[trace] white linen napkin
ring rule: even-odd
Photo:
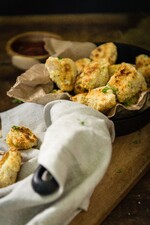
[[[2,121],[2,131],[3,137],[0,141],[0,145],[6,150],[6,144],[4,148],[4,139],[9,127],[13,125],[23,125],[29,127],[40,139],[39,149],[33,149],[22,151],[23,158],[26,159],[21,169],[18,182],[5,188],[0,188],[0,218],[1,224],[6,225],[67,225],[74,217],[78,213],[82,210],[88,210],[91,195],[96,185],[100,182],[106,171],[111,160],[112,142],[114,139],[114,127],[112,122],[101,113],[81,104],[63,100],[58,100],[49,103],[44,107],[34,103],[25,103],[11,110],[0,114]],[[55,193],[46,196],[42,196],[36,193],[32,187],[31,181],[35,169],[39,164],[44,166],[54,177],[59,184],[59,188]],[[20,112],[22,116],[19,119]],[[28,118],[26,116],[28,111]]]

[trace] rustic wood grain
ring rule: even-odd
[[[101,223],[106,217],[131,189],[148,169],[150,164],[150,150],[149,152],[150,144],[150,124],[144,127],[144,128],[129,135],[124,136],[120,137],[117,137],[113,145],[113,153],[111,163],[108,170],[103,179],[100,183],[96,188],[94,193],[92,197],[88,212],[83,212],[78,215],[69,225],[74,225],[78,224],[83,225],[97,225]]]

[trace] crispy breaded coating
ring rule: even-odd
[[[5,153],[0,161],[0,188],[2,188],[7,186],[16,182],[17,175],[20,170],[21,166],[21,156],[20,152],[16,149],[15,148],[11,148],[10,150]]]
[[[99,62],[93,61],[86,66],[85,67],[83,72],[77,78],[75,85],[75,94],[80,93],[86,90],[90,90],[98,87],[103,86],[107,83],[109,79],[108,66],[110,64],[102,64],[102,66]]]
[[[120,64],[112,64],[114,65],[109,65],[108,69],[109,71],[109,76],[112,77],[110,76],[114,75],[115,71],[116,73],[120,66]]]
[[[92,61],[88,58],[81,58],[79,59],[75,62],[77,67],[78,74],[81,74],[79,73],[83,72],[85,66],[89,64],[87,63],[90,63]]]
[[[82,73],[78,75],[75,82],[74,89],[75,94],[84,93],[82,92],[87,92],[86,88],[85,90],[83,83],[82,85],[82,80],[84,76],[84,73]]]
[[[111,77],[108,83],[108,84],[112,89],[116,95],[118,100],[120,103],[124,103],[135,96],[136,95],[141,92],[147,90],[147,84],[146,84],[144,76],[138,72],[134,66],[128,63],[121,63],[120,66],[119,70],[112,76]]]
[[[74,86],[77,74],[77,70],[75,62],[72,59],[68,58],[63,58],[61,59],[57,57],[49,57],[46,61],[45,65],[48,71],[53,82],[55,82],[59,89],[60,89],[63,91],[72,91],[74,88]]]
[[[142,73],[145,78],[146,81],[148,86],[150,87],[150,57],[148,55],[140,54],[142,55],[138,55],[136,58],[136,67],[139,72]]]
[[[101,61],[103,59],[107,60],[110,64],[115,64],[115,63],[117,59],[118,54],[117,52],[117,48],[115,44],[111,42],[108,42],[100,45],[92,51],[90,55],[90,59],[92,59],[94,61]]]
[[[105,113],[109,111],[110,109],[116,105],[116,97],[112,90],[106,86],[105,86],[90,90],[86,96],[86,99],[87,105],[101,112]]]
[[[6,142],[9,146],[16,147],[18,149],[29,149],[35,146],[37,146],[38,142],[38,138],[33,133],[30,129],[22,126],[12,126],[9,132],[6,137]]]
[[[150,65],[150,57],[149,56],[144,54],[141,54],[137,56],[136,59],[136,67],[138,68],[143,66],[147,66]]]
[[[80,104],[85,104],[86,105],[87,104],[87,100],[86,99],[87,93],[82,93],[75,95],[70,98],[72,101],[82,103]]]

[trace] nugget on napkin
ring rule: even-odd
[[[33,190],[31,180],[32,180],[35,164],[33,170],[30,175],[11,186],[0,190],[1,199],[0,200],[0,217],[3,225],[17,225],[34,225],[38,224],[51,225],[66,225],[82,210],[88,210],[90,198],[96,186],[102,179],[110,163],[112,150],[112,142],[114,139],[114,127],[112,122],[105,116],[101,113],[81,104],[65,100],[58,100],[47,104],[44,109],[44,117],[47,128],[44,137],[38,156],[37,155],[38,164],[42,165],[51,173],[58,183],[59,187],[57,191],[50,195],[45,196],[41,196]],[[36,124],[39,123],[39,120],[34,120]],[[43,123],[42,117],[40,122]]]

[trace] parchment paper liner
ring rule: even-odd
[[[18,99],[24,102],[33,102],[46,105],[45,104],[51,101],[59,99],[70,99],[70,94],[66,92],[67,93],[58,93],[60,94],[53,93],[49,93],[54,89],[54,84],[50,78],[47,70],[44,64],[36,64],[33,66],[18,77],[15,84],[7,93],[8,96]],[[72,58],[74,60],[84,57],[88,57],[90,53],[96,46],[95,44],[88,42],[75,42],[58,40],[50,38],[46,38],[45,41],[46,45],[45,46],[46,50],[49,51],[49,55]],[[126,118],[132,116],[145,110],[150,108],[150,90],[141,93],[137,104],[129,106],[124,106],[123,104],[117,103],[107,115],[110,118],[115,116],[115,118]]]

